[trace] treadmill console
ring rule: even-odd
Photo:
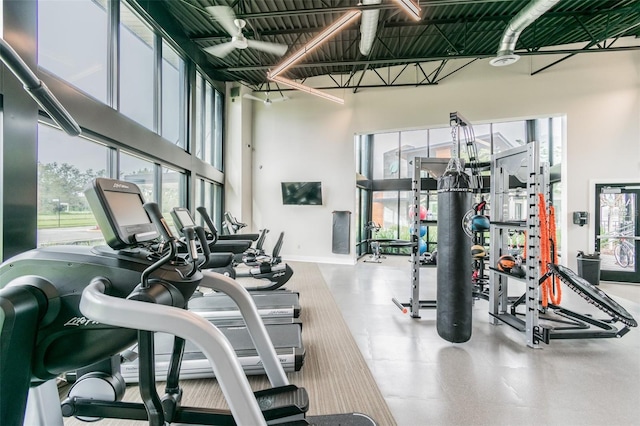
[[[181,207],[176,207],[171,210],[171,215],[174,221],[176,227],[182,234],[184,227],[195,227],[196,225],[194,220],[189,210],[185,208]]]
[[[154,240],[160,236],[157,229],[150,219],[143,206],[144,202],[141,192],[137,185],[129,182],[105,178],[95,178],[85,190],[85,195],[101,230],[107,244],[113,249],[118,250]]]

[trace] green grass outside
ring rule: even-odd
[[[74,227],[88,226],[92,226],[96,225],[96,220],[91,212],[61,212],[59,216],[56,214],[39,214],[37,220],[38,229]]]

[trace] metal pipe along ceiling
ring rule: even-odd
[[[380,9],[374,9],[372,10],[363,10],[361,17],[361,24],[360,28],[361,38],[359,46],[361,54],[366,56],[370,53],[376,34]],[[382,0],[362,0],[362,5],[380,4]]]
[[[494,66],[499,66],[510,65],[518,60],[519,56],[514,54],[515,47],[518,39],[522,31],[561,0],[533,0],[523,8],[508,24],[504,32],[498,48],[497,57],[491,60],[490,64]]]

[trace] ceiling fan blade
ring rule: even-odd
[[[249,99],[257,101],[264,102],[264,99],[248,94],[244,94],[243,97]]]
[[[220,44],[204,48],[204,51],[212,55],[217,57],[222,58],[226,56],[234,50],[235,48],[232,42],[228,42]]]
[[[287,96],[283,96],[281,97],[269,99],[274,103],[277,102],[285,101],[289,99]]]
[[[274,43],[255,40],[247,39],[248,47],[263,51],[265,52],[274,54],[280,56],[284,55],[288,49],[288,46],[283,44]]]
[[[205,8],[215,21],[221,25],[229,35],[233,36],[238,34],[242,31],[234,24],[235,16],[233,9],[227,6],[209,6]]]

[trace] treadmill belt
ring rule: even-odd
[[[605,292],[593,285],[570,269],[560,265],[548,264],[551,271],[558,276],[569,288],[573,290],[586,300],[615,319],[631,327],[637,327],[637,323],[633,316],[614,300],[608,296]]]

